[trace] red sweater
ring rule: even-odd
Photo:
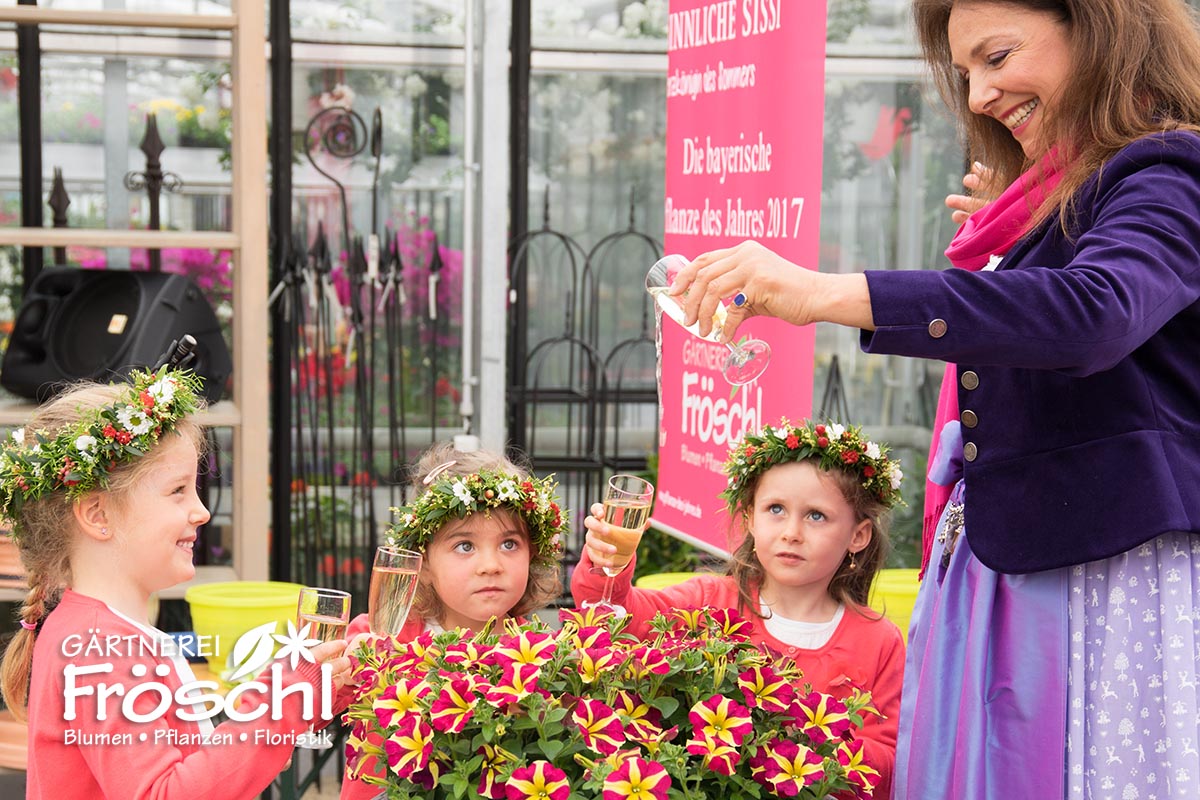
[[[69,798],[196,798],[242,800],[259,795],[281,771],[293,752],[294,734],[308,729],[298,697],[290,694],[282,704],[282,720],[272,720],[270,710],[252,722],[224,722],[213,730],[210,744],[200,743],[201,724],[179,718],[176,713],[187,707],[170,702],[163,714],[155,713],[162,697],[155,691],[145,691],[129,703],[131,712],[151,717],[150,722],[133,722],[123,712],[122,704],[134,688],[158,682],[173,694],[182,685],[171,660],[142,645],[152,640],[147,633],[94,598],[67,590],[58,606],[49,614],[36,638],[28,706],[29,732],[27,798],[62,800]],[[65,668],[110,664],[112,672],[74,676],[74,719],[67,720]],[[298,670],[283,669],[283,684],[309,683],[313,696],[319,696],[319,667],[302,660]],[[93,633],[114,643],[108,653],[84,651]],[[123,687],[123,694],[110,694],[104,703],[104,718],[100,720],[97,693],[105,687]],[[263,695],[247,691],[239,708],[244,714],[257,707]],[[80,695],[78,688],[91,688],[94,694]]]
[[[811,684],[814,690],[842,698],[855,686],[872,693],[872,703],[885,718],[866,716],[861,733],[866,761],[882,775],[874,796],[882,800],[890,797],[891,777],[894,765],[905,649],[900,630],[889,619],[874,619],[874,612],[848,607],[828,643],[817,649],[802,649],[773,637],[765,628],[762,619],[753,613],[740,613],[751,624],[751,640],[792,658],[803,671],[803,680]],[[739,600],[735,579],[727,576],[699,576],[659,591],[632,588],[632,564],[614,579],[613,601],[625,607],[633,619],[627,631],[644,638],[650,634],[648,624],[657,613],[679,608],[738,608]],[[595,601],[601,598],[605,576],[591,573],[591,562],[585,550],[571,580],[574,602]]]

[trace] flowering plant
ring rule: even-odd
[[[900,491],[903,475],[898,461],[889,457],[887,446],[867,440],[859,426],[846,426],[833,422],[822,424],[806,421],[798,426],[793,425],[783,418],[778,426],[764,425],[759,434],[748,433],[731,452],[723,468],[729,482],[721,495],[725,499],[731,515],[748,510],[753,501],[753,479],[777,464],[816,459],[823,470],[840,469],[855,475],[863,487],[889,508],[903,502]]]
[[[653,800],[777,796],[807,798],[870,797],[879,774],[863,762],[863,742],[853,736],[865,713],[875,713],[867,694],[856,690],[844,701],[810,690],[792,661],[775,661],[747,639],[748,625],[731,610],[705,609],[676,610],[653,620],[654,639],[644,641],[619,633],[625,622],[595,610],[559,612],[563,625],[555,632],[539,622],[521,625],[511,621],[473,636],[457,631],[424,635],[408,643],[382,637],[363,644],[357,652],[359,687],[347,714],[352,727],[346,750],[349,774],[380,788],[388,798],[427,797],[576,798]]]

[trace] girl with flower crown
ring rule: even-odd
[[[747,434],[724,465],[729,484],[723,493],[735,530],[745,531],[724,576],[699,576],[659,591],[632,588],[633,562],[616,577],[612,599],[631,615],[630,632],[647,637],[648,624],[657,612],[678,608],[736,608],[751,622],[751,639],[765,649],[795,661],[813,690],[843,698],[855,689],[869,691],[881,718],[867,717],[862,728],[865,762],[881,775],[874,796],[888,798],[895,749],[905,645],[895,624],[867,608],[869,586],[886,559],[887,541],[884,524],[885,512],[899,500],[900,469],[882,446],[864,439],[860,430],[833,423],[792,425],[785,419],[777,427],[765,426],[760,434]],[[610,566],[616,549],[607,539],[602,505],[595,505],[585,523],[588,530],[584,551],[571,579],[575,602],[594,602],[601,597],[605,578],[590,568]]]
[[[211,517],[195,491],[202,431],[191,415],[199,405],[200,378],[164,369],[155,374],[134,372],[131,385],[80,384],[38,409],[26,427],[0,448],[0,516],[11,522],[30,586],[20,613],[20,627],[5,652],[2,674],[3,698],[10,709],[29,718],[27,797],[247,798],[262,792],[292,757],[291,737],[308,729],[307,709],[294,696],[282,702],[279,720],[251,701],[265,696],[244,692],[238,709],[248,721],[228,721],[214,728],[211,718],[220,696],[199,690],[189,664],[147,617],[152,594],[193,578],[192,552],[198,529]],[[280,671],[280,685],[320,696],[322,662],[328,662],[336,685],[349,673],[350,661],[342,655],[345,642],[329,642],[310,651],[317,661]]]
[[[387,537],[390,545],[422,553],[424,558],[409,618],[395,638],[403,641],[456,628],[479,631],[493,619],[522,618],[560,596],[562,586],[559,570],[561,540],[566,531],[566,518],[555,497],[555,482],[550,478],[538,479],[503,455],[484,451],[462,452],[445,443],[432,446],[414,466],[412,485],[418,495],[412,504],[395,509],[397,522]],[[341,793],[341,798],[370,798],[379,795],[381,787],[363,778],[382,774],[386,766],[370,756],[361,763],[349,764]],[[353,653],[356,638],[369,634],[368,617],[360,614],[347,629]],[[367,741],[361,747],[383,754],[382,743]]]

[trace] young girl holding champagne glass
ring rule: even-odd
[[[832,423],[792,425],[784,419],[777,427],[765,426],[760,434],[747,434],[725,462],[728,485],[723,493],[735,530],[745,531],[724,576],[702,575],[660,591],[631,588],[632,568],[622,569],[613,582],[612,595],[632,619],[628,631],[646,638],[653,615],[679,608],[736,608],[751,624],[750,636],[761,648],[795,661],[813,690],[843,698],[855,689],[869,691],[881,718],[866,715],[862,731],[865,761],[881,774],[875,797],[888,798],[896,744],[904,645],[897,626],[866,607],[871,581],[884,562],[887,545],[883,516],[900,498],[901,471],[882,446],[864,439],[860,430]],[[602,507],[596,504],[585,522],[588,532],[582,558],[571,579],[575,602],[590,603],[605,590],[591,566],[614,568],[633,561],[620,556]]]
[[[562,586],[559,574],[561,539],[567,529],[565,512],[558,506],[553,478],[538,479],[503,455],[486,451],[460,452],[448,444],[437,444],[427,451],[414,467],[412,484],[417,494],[413,503],[394,510],[397,518],[383,549],[420,556],[408,620],[392,619],[387,630],[374,626],[365,614],[353,619],[348,630],[353,654],[358,636],[390,634],[403,641],[449,629],[479,630],[492,619],[520,618],[558,598]],[[341,798],[374,798],[381,790],[363,777],[382,775],[387,766],[369,758],[361,764],[349,764],[341,793]],[[372,574],[372,600],[378,621],[390,603]]]

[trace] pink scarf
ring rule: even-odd
[[[1033,211],[1057,184],[1061,176],[1054,162],[1052,150],[1040,164],[1025,172],[992,202],[971,214],[955,235],[945,252],[954,267],[974,271],[982,270],[993,257],[1005,255],[1026,230]],[[928,463],[933,465],[942,429],[947,422],[959,417],[956,364],[947,363],[940,390],[934,423]],[[951,493],[953,485],[942,486],[927,479],[922,534],[922,577],[927,566],[938,522]]]

